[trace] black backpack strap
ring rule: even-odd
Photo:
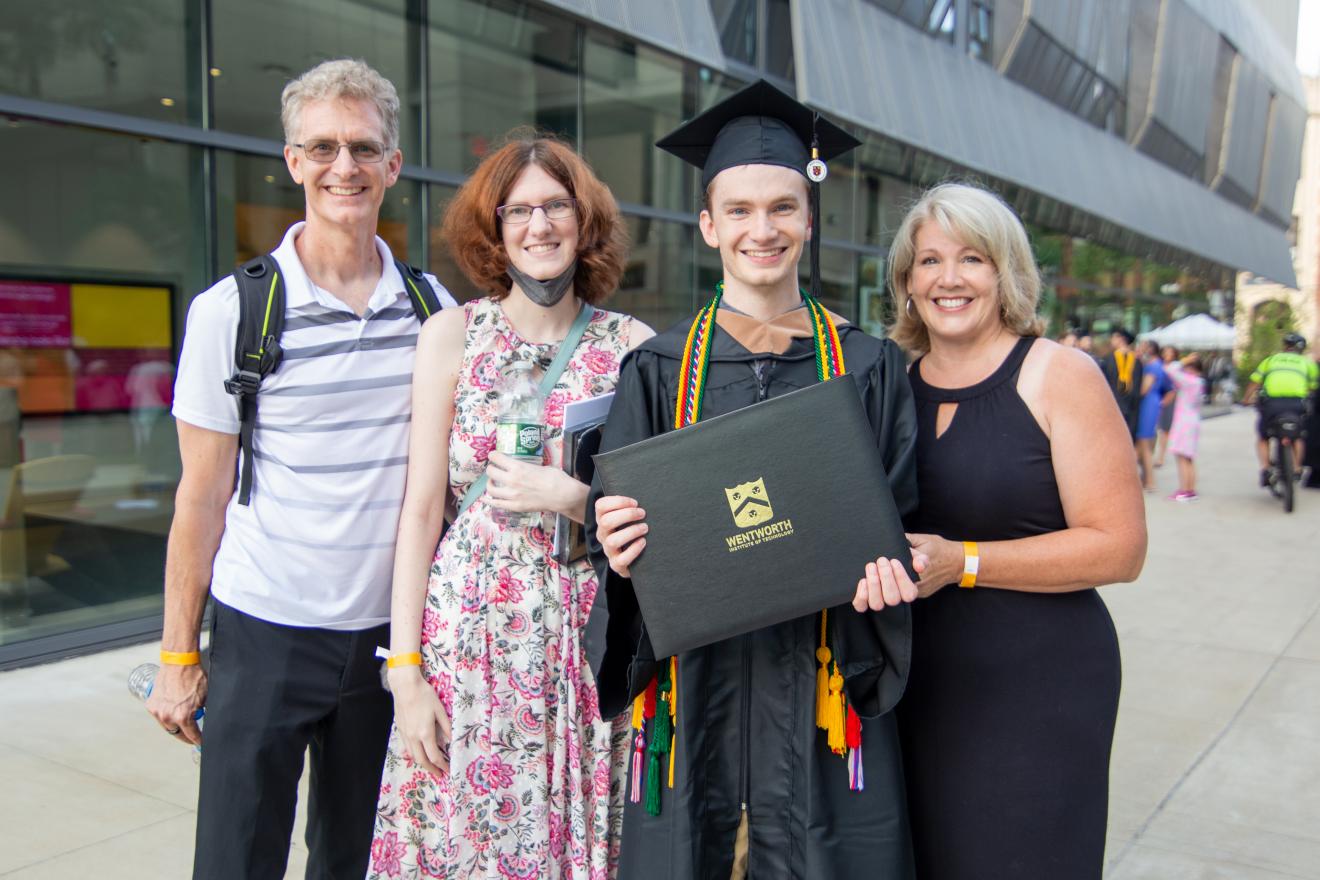
[[[423,323],[433,314],[441,310],[442,305],[433,287],[422,271],[395,258],[395,264],[403,280],[409,297],[419,321]]]
[[[262,379],[277,369],[283,356],[279,343],[285,320],[285,291],[278,263],[268,254],[245,262],[233,273],[239,293],[239,320],[235,350],[235,374],[225,382],[226,390],[240,399],[240,432],[239,439],[242,456],[239,491],[239,505],[249,505],[253,478],[253,433],[256,421],[257,395]]]

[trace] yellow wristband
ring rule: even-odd
[[[971,588],[975,586],[979,568],[979,556],[978,543],[971,541],[963,541],[965,555],[964,568],[959,587],[966,588]]]
[[[422,658],[420,652],[410,652],[412,653],[394,654],[388,657],[386,662],[388,668],[395,668],[405,666],[420,666],[422,662]]]
[[[188,666],[200,664],[201,657],[199,651],[181,652],[176,652],[160,650],[160,662],[167,665]]]

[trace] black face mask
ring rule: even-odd
[[[540,306],[549,307],[558,303],[572,284],[576,273],[577,263],[576,257],[569,266],[560,274],[552,278],[544,280],[535,279],[520,271],[510,262],[506,272],[528,298]]]

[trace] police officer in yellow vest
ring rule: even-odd
[[[1283,351],[1265,358],[1251,375],[1244,402],[1249,404],[1259,397],[1257,456],[1262,469],[1261,486],[1269,486],[1269,456],[1267,430],[1272,420],[1281,414],[1293,413],[1303,419],[1307,398],[1320,387],[1320,367],[1303,353],[1306,347],[1306,339],[1300,334],[1291,331],[1283,337]],[[1304,456],[1304,444],[1299,441],[1294,446],[1295,464],[1294,473],[1299,473]]]

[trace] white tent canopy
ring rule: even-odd
[[[1142,334],[1140,338],[1151,340],[1162,346],[1169,345],[1188,351],[1196,350],[1209,351],[1227,351],[1233,349],[1236,337],[1236,333],[1233,327],[1222,323],[1203,313],[1197,313],[1175,321],[1168,325]]]

